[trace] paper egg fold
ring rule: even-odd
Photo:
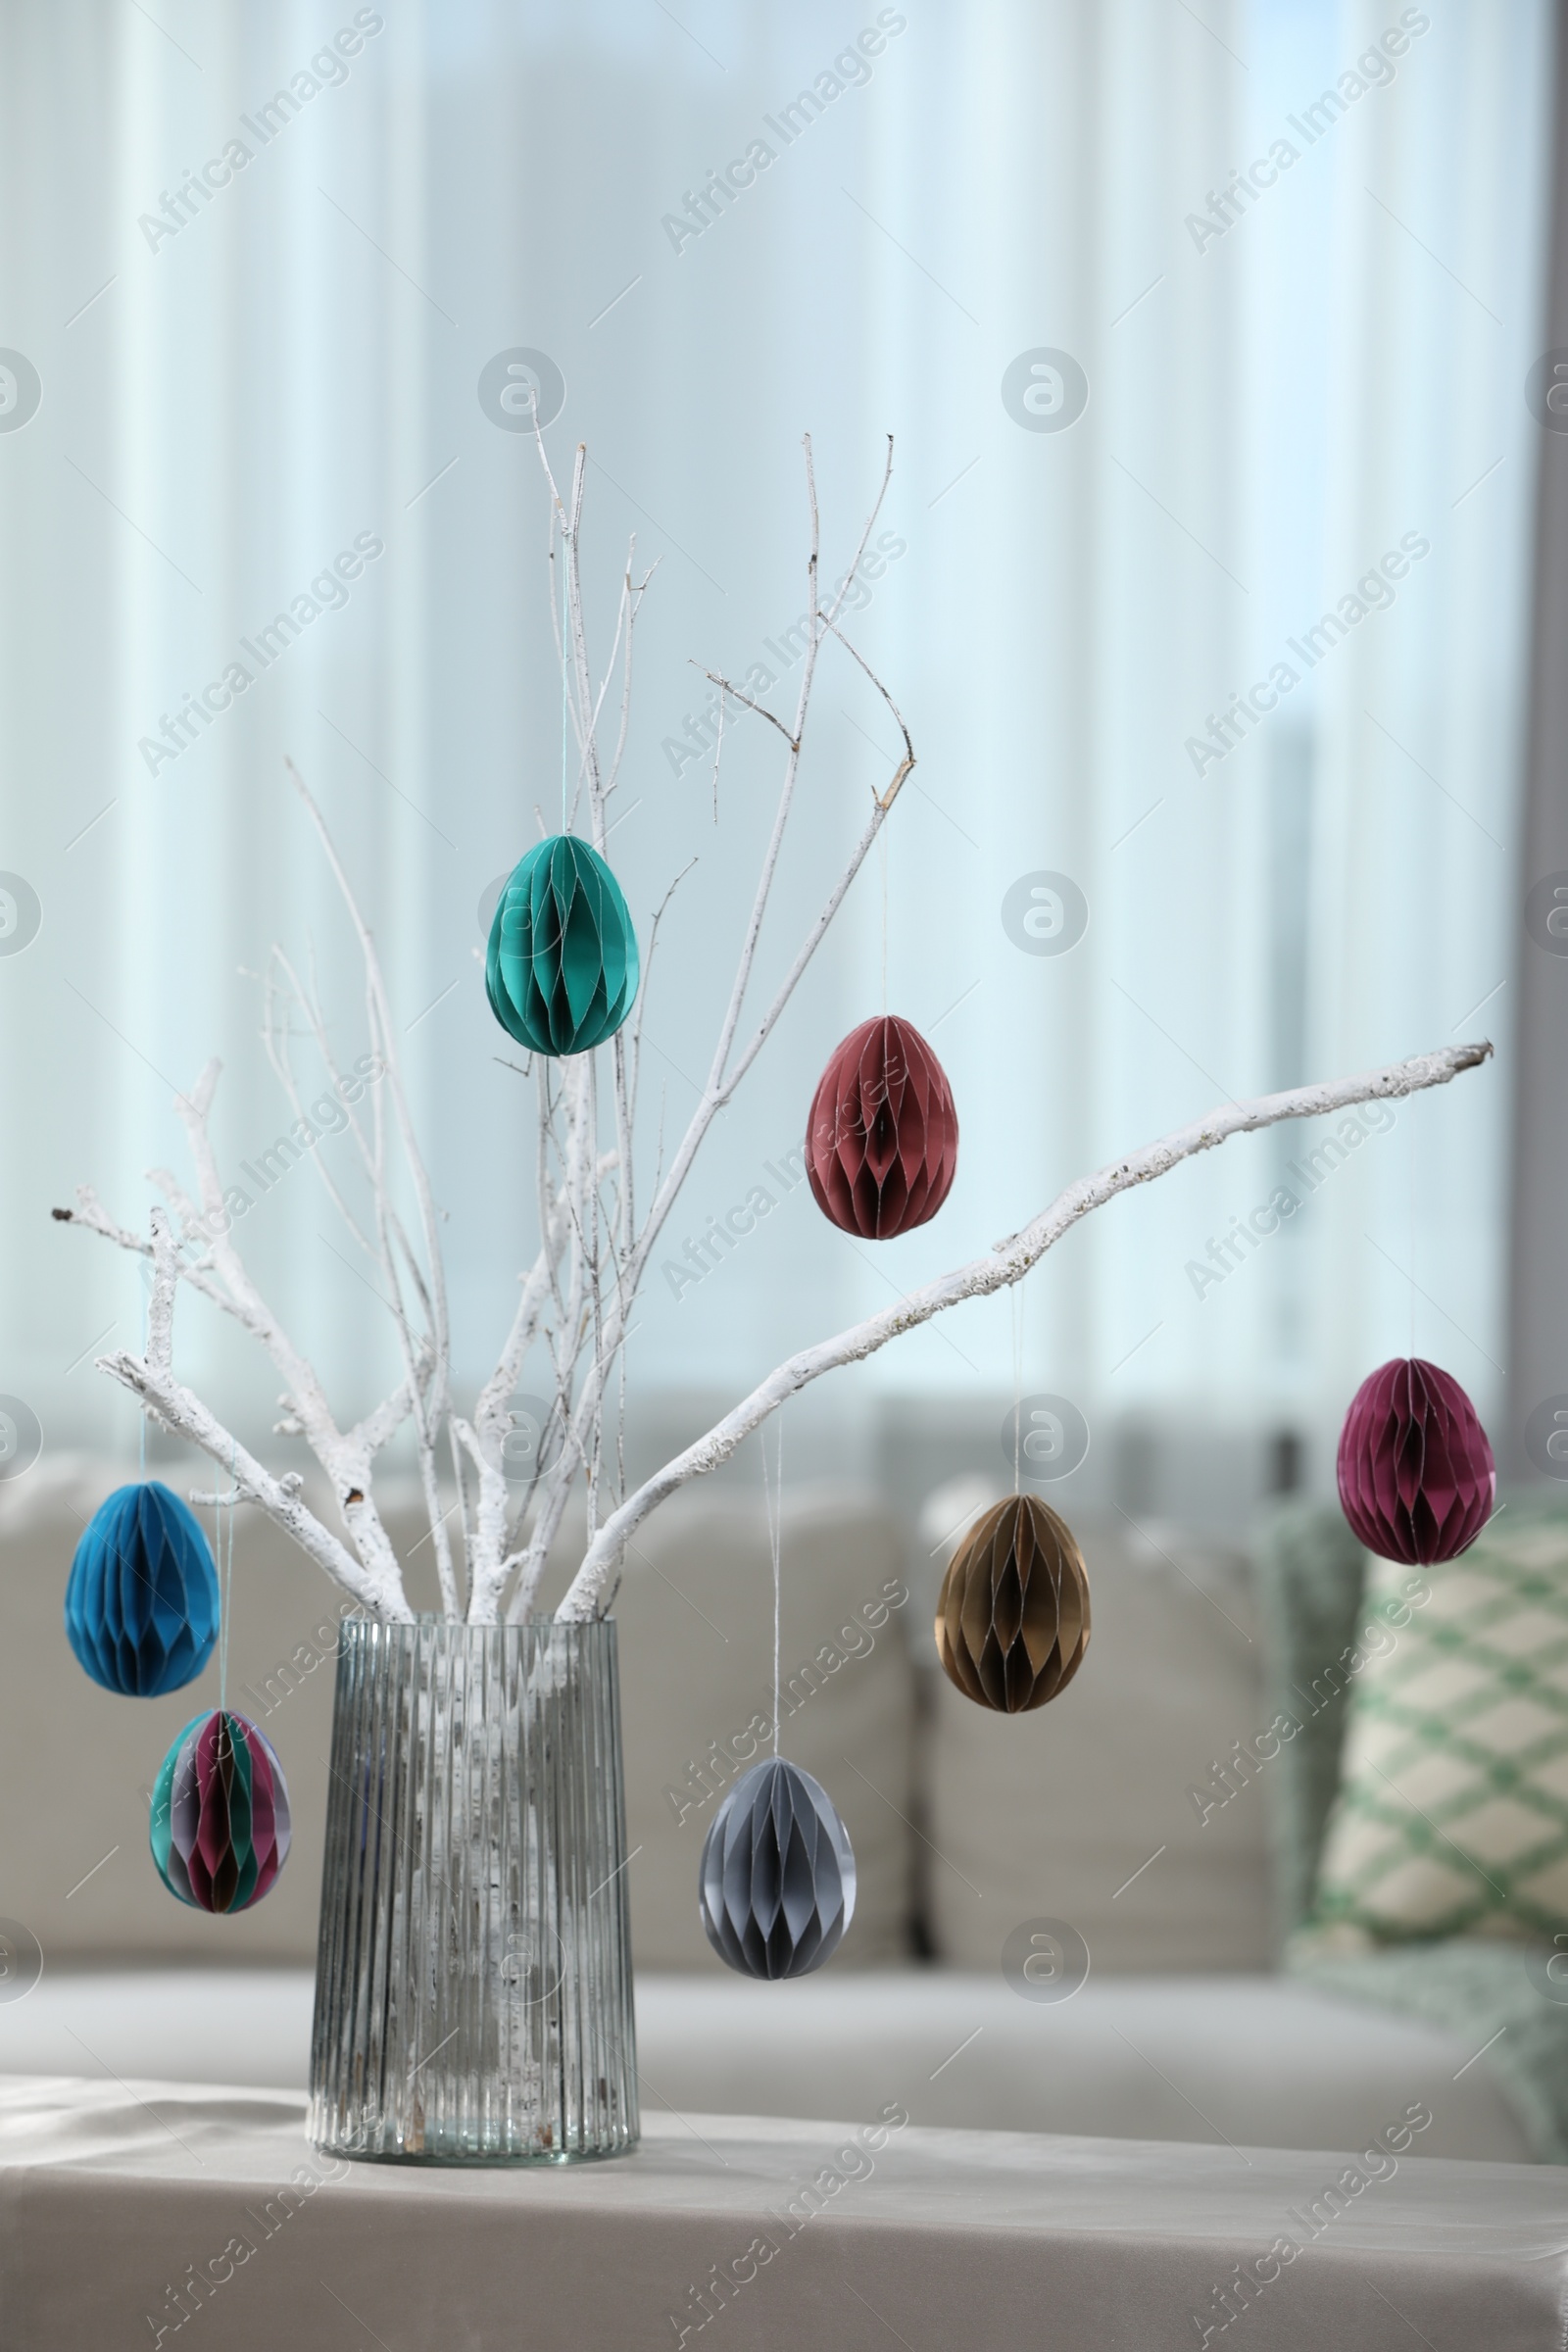
[[[182,1901],[211,1913],[229,1914],[251,1907],[269,1892],[287,1857],[291,1837],[291,1816],[285,1780],[275,1751],[255,1724],[231,1711],[220,1710],[193,1718],[170,1748],[154,1785],[149,1844],[164,1884]]]
[[[1020,1494],[985,1511],[960,1540],[943,1581],[936,1618],[936,1644],[942,1666],[955,1686],[978,1704],[1008,1714],[1036,1709],[1060,1693],[1081,1664],[1091,1633],[1090,1590],[1081,1550],[1066,1524],[1038,1498]]]
[[[826,1791],[808,1773],[776,1757],[753,1766],[724,1797],[705,1841],[699,1872],[700,1913],[710,1944],[731,1969],[760,1980],[775,1981],[804,1976],[822,1966],[837,1949],[853,1918],[858,1875],[849,1836]]]
[[[862,1023],[837,1049],[819,1080],[810,1108],[806,1145],[807,1174],[820,1209],[842,1230],[869,1239],[888,1239],[922,1224],[938,1213],[951,1189],[956,1169],[958,1129],[952,1090],[936,1054],[910,1022],[885,1014]]]
[[[574,835],[563,834],[544,839],[518,861],[501,894],[490,928],[485,968],[486,991],[493,1013],[507,1032],[529,1051],[558,1057],[586,1052],[610,1039],[627,1017],[637,992],[640,968],[638,944],[626,902],[612,870],[590,844]]]
[[[218,1579],[207,1540],[189,1507],[158,1481],[117,1489],[99,1507],[77,1544],[66,1590],[65,1622],[69,1642],[82,1668],[102,1687],[125,1695],[157,1697],[183,1687],[201,1673],[219,1637],[220,1601]]]
[[[1411,1564],[1430,1564],[1451,1559],[1470,1545],[1494,1511],[1496,1482],[1493,1450],[1470,1398],[1452,1376],[1428,1360],[1396,1358],[1382,1365],[1359,1387],[1343,1423],[1337,1461],[1339,1493],[1346,1517],[1358,1542],[1377,1555]]]

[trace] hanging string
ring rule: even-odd
[[[1010,1300],[1012,1324],[1012,1347],[1014,1453],[1014,1494],[1021,1494],[1021,1414],[1022,1338],[1021,1296],[1019,1287],[1015,1284],[1010,1289]]]
[[[781,1530],[782,1508],[782,1413],[781,1409],[774,1417],[776,1431],[773,1493],[769,1501],[766,1451],[766,1431],[762,1436],[762,1466],[765,1503],[769,1526],[773,1587],[773,1672],[772,1716],[774,1752],[779,1753],[781,1676]]]
[[[881,889],[882,939],[881,944],[882,1012],[886,1017],[888,1006],[888,989],[887,984],[888,962],[888,836],[885,824],[880,832],[878,840]]]
[[[139,1475],[144,1484],[147,1476],[147,1408],[144,1402],[139,1408]],[[142,1279],[143,1289],[142,1313],[142,1358],[146,1359],[148,1341],[148,1276],[144,1267]]]
[[[234,1538],[234,1507],[237,1491],[237,1479],[234,1442],[231,1438],[230,1492],[226,1497],[215,1492],[215,1531],[220,1578],[220,1615],[219,1651],[220,1673],[220,1711],[226,1713],[226,1688],[230,1620],[231,1584]]]
[[[1407,1114],[1409,1175],[1410,1185],[1408,1249],[1409,1268],[1409,1355],[1413,1358],[1415,1351],[1416,1291],[1415,1263],[1416,1257],[1416,1144],[1414,1132],[1414,1120]]]
[[[569,711],[568,687],[569,662],[568,615],[568,577],[565,560],[566,534],[563,523],[562,616],[562,832],[569,831],[567,791]]]

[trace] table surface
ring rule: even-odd
[[[1419,2021],[1327,1997],[1291,1978],[1092,1977],[1067,2003],[1021,2002],[1001,1976],[912,1967],[888,1972],[829,1968],[787,1984],[762,1984],[722,1972],[707,1978],[639,1973],[636,1984],[638,2061],[650,2109],[777,2116],[870,2115],[893,2094],[906,2100],[916,2123],[936,2128],[1319,2148],[1351,2145],[1421,2096],[1435,2116],[1419,2142],[1422,2154],[1494,2162],[1529,2162],[1529,2142],[1480,2045],[1488,2029],[1460,2040]],[[315,1982],[309,1970],[213,1967],[49,1969],[25,1998],[0,2002],[0,2074],[90,2074],[305,2090]]]
[[[1556,2168],[1464,2163],[1376,2148],[1345,2154],[926,2130],[873,2118],[844,2125],[653,2114],[634,2155],[597,2165],[461,2169],[335,2164],[310,2148],[295,2093],[33,2077],[0,2082],[0,2342],[39,2352],[120,2342],[172,2344],[189,2325],[215,2352],[498,2347],[799,2346],[1015,2347],[1049,2343],[1054,2352],[1151,2352],[1163,2344],[1289,2352],[1427,2344],[1436,2352],[1562,2352],[1568,2316],[1568,2176]]]

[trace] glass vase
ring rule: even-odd
[[[622,2153],[636,2144],[639,2128],[614,1621],[479,1628],[424,1617],[410,1625],[348,1620],[337,1670],[311,2068],[310,2133],[319,2148],[344,2157],[447,2163],[558,2162]]]

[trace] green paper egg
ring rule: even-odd
[[[587,842],[572,834],[548,837],[525,855],[513,871],[495,910],[486,955],[486,990],[492,1012],[511,1036],[529,1051],[559,1057],[587,1052],[612,1037],[629,1015],[641,975],[638,944],[625,899],[609,865]]]

